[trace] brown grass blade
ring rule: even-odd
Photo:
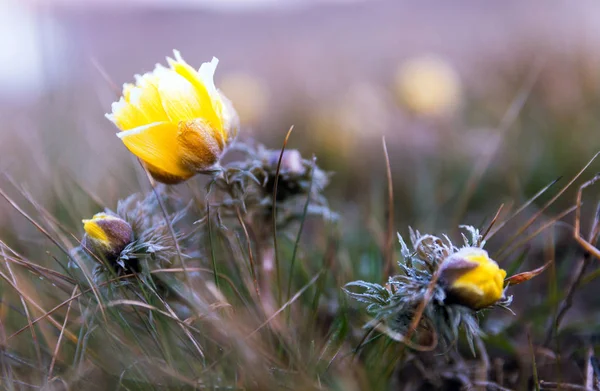
[[[512,251],[521,246],[527,243],[542,232],[548,228],[554,225],[563,218],[575,210],[576,206],[572,206],[550,220],[544,224],[535,231],[523,239],[507,248],[502,256],[495,255],[495,259],[500,262],[506,258]]]
[[[272,199],[272,213],[273,217],[272,222],[273,236],[274,252],[274,256],[276,272],[277,290],[278,294],[277,298],[277,302],[280,306],[282,298],[281,272],[278,252],[277,229],[277,198],[276,200],[281,165],[284,153],[290,136],[295,126],[291,126],[288,131],[284,140],[279,157],[275,175],[274,185]]]
[[[382,137],[382,143],[386,165],[386,170],[388,193],[387,221],[386,240],[384,250],[385,269],[385,274],[392,275],[394,270],[393,261],[393,253],[394,221],[394,197],[392,175],[391,166],[387,147],[385,137]]]
[[[489,234],[488,239],[492,237],[499,231],[509,222],[513,219],[529,206],[538,198],[561,179],[563,177],[559,177],[543,188],[530,198],[520,207],[515,211],[512,215],[502,222],[498,224],[497,228]]]
[[[28,324],[30,328],[32,339],[38,362],[39,367],[42,368],[42,360],[41,351],[38,339],[35,330],[32,326],[32,321],[28,306],[27,305],[23,296],[19,295],[20,301],[27,319]],[[12,282],[15,286],[19,286],[15,275],[13,272],[9,262],[7,261],[4,249],[2,247],[1,252],[2,256],[5,261],[5,266],[11,278]]]
[[[504,204],[501,204],[496,213],[494,217],[490,223],[487,228],[484,232],[481,238],[481,240],[486,240],[486,238],[490,231],[493,227],[498,219],[502,210],[503,210],[504,206]]]
[[[594,161],[600,154],[598,151],[579,172],[551,199],[526,222],[523,226],[518,229],[515,233],[506,243],[501,249],[499,249],[496,255],[497,256],[506,250],[515,239],[522,235],[524,231],[528,228],[566,191],[585,171]]]
[[[14,285],[10,279],[4,273],[0,272],[0,276],[22,297],[35,308],[43,313],[46,313],[42,306],[41,306],[22,291],[20,289],[18,286]],[[62,325],[58,322],[50,315],[45,315],[44,318],[48,318],[49,322],[59,330],[62,330]],[[66,331],[66,335],[72,342],[77,343],[78,339],[72,332]],[[31,322],[32,325],[36,323],[38,319]],[[15,334],[12,334],[8,339],[10,340]]]
[[[543,65],[543,61],[537,61],[532,68],[521,88],[502,118],[497,128],[498,137],[490,152],[484,152],[477,161],[467,181],[463,195],[459,199],[459,204],[456,209],[457,210],[456,217],[458,221],[464,214],[471,198],[476,189],[479,182],[502,144],[503,136],[514,123],[525,104],[542,69]]]
[[[61,330],[54,350],[53,355],[48,372],[48,381],[52,380],[52,375],[53,371],[59,351],[64,333],[66,329],[68,321],[72,303],[70,300],[69,303]],[[71,295],[71,298],[73,298],[78,290],[78,286],[75,286]]]

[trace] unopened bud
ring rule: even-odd
[[[462,249],[446,258],[440,267],[440,281],[448,295],[448,300],[468,307],[474,310],[478,310],[493,305],[503,297],[503,288],[506,271],[500,268],[496,262],[489,258],[488,253],[480,248],[468,247]]]
[[[82,241],[83,246],[99,257],[111,262],[115,261],[126,246],[133,241],[133,230],[129,223],[118,217],[104,213],[98,213],[91,219],[82,221],[84,225],[85,234]]]

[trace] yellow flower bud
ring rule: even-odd
[[[118,217],[103,213],[99,213],[94,215],[92,219],[83,220],[85,234],[82,241],[82,245],[97,256],[111,262],[115,261],[126,246],[133,241],[133,231],[131,226],[125,221]]]
[[[478,310],[493,305],[503,297],[503,288],[506,271],[500,268],[496,262],[489,258],[488,253],[480,248],[468,247],[462,249],[445,259],[440,267],[440,281],[444,286],[450,301]]]
[[[106,115],[121,131],[117,135],[131,152],[143,161],[147,169],[156,180],[169,184],[181,182],[200,172],[209,170],[217,164],[227,145],[235,138],[239,125],[238,117],[230,101],[214,86],[213,77],[218,61],[215,57],[208,63],[204,63],[197,71],[183,60],[178,51],[174,51],[175,59],[167,58],[169,69],[158,64],[154,71],[140,76],[136,74],[136,84],[124,84],[122,97],[112,105],[112,113]]]
[[[416,114],[427,116],[441,116],[451,114],[459,105],[461,98],[461,84],[458,76],[452,67],[443,60],[430,56],[411,59],[398,68],[395,79],[395,93],[400,103]]]

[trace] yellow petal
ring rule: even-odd
[[[97,223],[94,219],[90,220],[83,220],[84,224],[84,229],[88,236],[98,241],[108,243],[108,237],[106,233]]]
[[[130,100],[130,93],[134,85],[130,83],[124,83],[123,86],[122,91],[122,95],[126,102],[129,102]]]
[[[207,90],[209,94],[214,101],[217,97],[217,90],[214,83],[214,75],[216,71],[219,61],[216,57],[213,57],[210,62],[206,62],[201,65],[197,73],[201,81]],[[180,54],[176,51],[174,50],[176,57]],[[180,60],[182,58],[179,56]]]
[[[213,77],[218,61],[215,57],[211,63],[205,63],[200,67],[200,71],[198,72],[183,60],[179,52],[175,50],[174,53],[176,60],[167,58],[168,63],[175,72],[183,77],[195,88],[201,107],[201,113],[198,117],[204,119],[215,128],[220,131],[222,128],[222,123],[218,108],[215,104],[215,100],[218,100],[218,95],[213,81]]]
[[[143,161],[153,167],[169,175],[176,177],[188,178],[194,173],[183,167],[181,163],[181,156],[177,138],[178,129],[176,124],[165,122],[158,122],[127,131],[118,133],[118,135],[129,150]]]
[[[158,76],[158,89],[161,99],[163,107],[171,122],[177,123],[180,121],[184,121],[203,117],[203,112],[201,105],[201,99],[195,87],[187,80],[173,70],[161,68],[157,68],[155,72]]]
[[[157,86],[153,81],[151,75],[148,74],[137,78],[137,86],[131,89],[129,101],[131,105],[135,106],[146,118],[146,124],[157,122],[168,121],[169,119],[163,107]]]
[[[489,258],[488,254],[484,250],[476,248],[463,248],[452,256],[453,258],[445,261],[451,263],[457,260],[463,260],[471,264],[477,266],[472,268],[456,269],[456,278],[449,281],[449,289],[453,295],[461,304],[466,305],[476,310],[492,305],[502,298],[503,292],[503,282],[506,272],[500,268],[496,262]],[[451,264],[448,264],[448,268],[451,269]]]
[[[463,282],[458,282],[453,284],[452,288],[459,291],[463,294],[463,298],[472,303],[479,303],[483,297],[485,293],[481,286],[469,283]]]
[[[157,86],[153,82],[151,74],[147,74],[143,76],[136,76],[137,84],[135,85],[129,83],[123,84],[123,97],[112,105],[112,113],[106,116],[117,125],[122,130],[128,130],[156,122],[166,121],[170,120],[163,108]]]
[[[192,177],[195,173],[190,171],[188,175],[175,175],[171,174],[152,165],[148,163],[144,162],[144,165],[146,169],[155,180],[161,183],[167,184],[171,185],[180,183]]]
[[[122,96],[119,101],[112,104],[112,114],[107,114],[106,117],[115,123],[120,130],[127,130],[139,127],[149,123],[146,116],[137,107],[127,102]]]

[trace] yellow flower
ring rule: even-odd
[[[125,221],[118,217],[104,213],[99,213],[94,215],[92,219],[82,220],[84,226],[85,234],[82,241],[82,245],[99,257],[112,261],[116,260],[121,252],[127,245],[133,241],[133,231],[131,226]]]
[[[478,248],[468,247],[462,249],[448,257],[441,265],[440,280],[448,294],[449,300],[476,310],[493,305],[503,297],[503,288],[506,271],[499,268],[498,264],[490,258],[485,250]]]
[[[117,135],[131,152],[142,160],[148,170],[156,180],[166,183],[177,183],[187,179],[197,173],[209,170],[215,167],[228,144],[235,138],[239,125],[238,117],[230,102],[214,85],[213,76],[219,61],[214,57],[210,63],[204,63],[197,71],[185,62],[178,51],[174,51],[175,59],[167,58],[169,69],[158,64],[153,72],[135,76],[136,84],[124,84],[122,97],[112,105],[112,113],[106,115],[121,131]]]
[[[411,59],[400,66],[397,71],[395,79],[395,93],[399,102],[413,112],[419,115],[430,116],[441,116],[451,114],[459,104],[461,99],[461,84],[458,76],[452,67],[441,59],[431,56],[426,56]]]

